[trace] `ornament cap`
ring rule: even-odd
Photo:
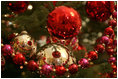
[[[22,31],[21,34],[28,34],[27,31]]]

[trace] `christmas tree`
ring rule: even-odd
[[[66,77],[75,78],[116,78],[117,76],[117,26],[117,1],[2,1],[1,4],[1,77],[4,78],[47,78],[45,77],[52,78],[68,78]]]

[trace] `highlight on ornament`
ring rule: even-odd
[[[117,78],[117,21],[117,1],[2,1],[1,4],[2,5],[1,10],[1,77],[4,78]]]

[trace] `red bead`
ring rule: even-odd
[[[16,54],[13,59],[14,63],[18,65],[20,65],[24,64],[25,60],[25,58],[22,54],[18,53],[20,54]]]
[[[72,74],[75,74],[78,70],[78,65],[74,64],[70,65],[68,69],[70,70],[68,71]]]
[[[88,1],[86,4],[86,11],[89,17],[93,19],[93,20],[100,21],[104,21],[108,19],[114,10],[114,1]]]
[[[14,32],[12,35],[11,33],[8,37],[8,40],[12,40],[15,36]]]
[[[116,58],[114,57],[110,57],[108,60],[109,63],[115,63],[116,62]]]
[[[110,36],[114,34],[114,30],[110,27],[107,27],[104,32],[105,35],[109,35]]]
[[[102,44],[98,44],[95,48],[95,50],[99,53],[103,53],[105,49],[103,45]]]
[[[48,28],[47,26],[49,32],[51,35],[60,39],[66,39],[71,38],[77,35],[78,35],[79,32],[81,27],[81,20],[80,16],[77,11],[76,11],[72,8],[64,6],[58,6],[60,7],[56,7],[50,14],[49,12],[48,19],[48,26],[47,24]]]
[[[83,58],[78,61],[79,66],[80,64],[82,68],[85,68],[89,66],[89,63],[87,59]]]
[[[98,54],[94,51],[90,51],[88,54],[88,58],[91,58],[89,59],[94,60],[98,58]]]
[[[114,12],[112,15],[112,17],[117,19],[117,12]]]
[[[11,45],[5,44],[1,49],[1,51],[3,55],[4,56],[8,56],[12,54],[13,52],[13,47],[12,49]]]
[[[52,1],[54,6],[56,5],[57,1]]]
[[[52,54],[53,57],[55,58],[59,58],[61,55],[61,53],[57,51],[54,51]]]
[[[106,51],[109,55],[113,55],[114,53],[114,49],[110,48],[107,48]]]
[[[65,67],[63,66],[57,66],[56,69],[56,74],[60,76],[60,75],[64,75],[66,71]]]
[[[117,72],[117,66],[115,65],[110,66],[112,67],[113,71],[113,72]]]
[[[108,44],[109,42],[109,38],[106,36],[102,36],[100,39],[100,43]]]
[[[52,71],[53,70],[51,65],[46,64],[44,65],[43,65],[41,70],[43,74],[48,75],[49,75]]]
[[[31,41],[30,41],[28,41],[28,45],[30,45],[31,47],[32,43]]]
[[[10,1],[8,4],[8,9],[9,9],[13,12],[17,14],[22,13],[25,11],[26,11],[28,4],[28,2],[26,1],[17,1],[13,3],[14,2],[11,3]]]
[[[38,65],[37,64],[34,60],[30,60],[27,65],[28,70],[32,71],[36,71],[34,70],[38,69]]]
[[[113,19],[114,20],[110,20],[108,24],[110,26],[112,26],[113,30],[117,25],[117,21]]]
[[[113,39],[109,39],[109,43],[105,46],[112,48],[113,46]]]
[[[107,78],[113,78],[118,77],[112,73],[108,73],[107,76]]]
[[[114,40],[113,43],[113,48],[117,47],[117,40]]]

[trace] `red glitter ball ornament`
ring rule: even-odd
[[[74,64],[73,64],[69,66],[69,71],[71,74],[75,74],[78,70],[78,65]]]
[[[49,12],[48,19],[48,25],[47,23],[48,28],[47,26],[49,32],[51,35],[60,39],[66,39],[71,38],[77,35],[78,35],[79,32],[81,27],[81,20],[80,16],[77,12],[77,11],[72,8],[64,6],[58,6],[60,7],[56,7],[50,14]]]
[[[61,55],[61,53],[57,51],[54,51],[52,54],[53,57],[55,58],[59,58]]]
[[[112,48],[113,46],[113,38],[112,40],[110,37],[109,42],[106,46],[108,47],[106,48]]]
[[[114,1],[88,1],[86,4],[86,11],[89,17],[93,19],[94,20],[102,22],[103,21],[107,20],[110,16],[114,10]]]
[[[109,35],[110,36],[114,34],[114,30],[110,27],[107,27],[104,32],[105,35]]]
[[[112,17],[117,19],[117,12],[114,12],[112,15]]]
[[[63,74],[67,71],[66,70],[64,66],[57,66],[56,69],[56,74],[60,76],[61,75],[65,75]]]
[[[34,70],[38,69],[38,65],[37,64],[34,60],[30,60],[27,65],[28,70],[32,71],[36,71]]]
[[[25,61],[25,58],[22,54],[18,53],[20,54],[16,54],[13,59],[14,63],[18,65],[22,65]]]
[[[106,51],[109,55],[113,55],[114,53],[114,49],[110,48],[107,48]]]
[[[102,44],[98,44],[95,48],[95,50],[99,53],[103,53],[105,49],[103,45]]]
[[[13,12],[17,14],[22,13],[25,11],[26,11],[26,10],[28,6],[28,3],[30,2],[24,1],[18,1],[14,2],[9,2],[7,6],[8,6],[8,10],[9,9]]]
[[[89,59],[94,60],[98,58],[98,56],[96,52],[94,51],[90,51],[88,54],[88,58],[91,58]]]
[[[112,26],[113,30],[117,25],[117,21],[113,19],[114,20],[110,20],[108,24],[110,26]]]

